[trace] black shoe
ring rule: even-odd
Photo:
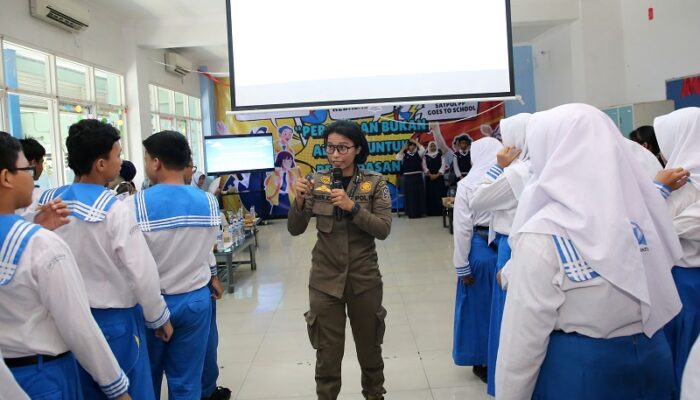
[[[231,394],[232,394],[231,390],[227,388],[219,386],[220,387],[217,387],[212,395],[208,397],[202,398],[202,400],[228,400],[231,398]]]
[[[482,382],[487,383],[487,367],[482,365],[477,365],[479,366],[473,366],[473,372]]]

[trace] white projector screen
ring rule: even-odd
[[[275,169],[275,158],[272,134],[263,135],[238,135],[208,136],[204,137],[205,168],[208,175],[220,175],[241,172],[264,171],[270,171]]]
[[[227,0],[232,110],[239,111],[318,107],[508,96],[514,95],[509,0],[356,0],[350,1],[294,0]]]

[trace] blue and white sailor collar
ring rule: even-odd
[[[83,221],[88,222],[95,223],[103,221],[106,217],[110,209],[118,200],[109,189],[95,184],[75,183],[67,186],[45,191],[39,199],[39,205],[43,205],[50,202],[55,199],[60,198],[67,206],[71,215]]]
[[[177,185],[159,184],[138,193],[134,197],[138,225],[143,232],[147,232],[186,227],[208,227],[219,226],[221,222],[217,198],[211,194],[197,189],[189,185]]]
[[[0,215],[0,287],[9,284],[13,278],[23,253],[29,241],[34,234],[39,231],[40,227],[25,220],[21,217],[17,215]]]

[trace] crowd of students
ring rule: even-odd
[[[459,182],[454,211],[454,262],[458,276],[455,315],[453,357],[455,364],[473,366],[474,373],[488,383],[487,392],[499,399],[688,399],[700,397],[700,349],[690,352],[700,330],[700,117],[700,108],[685,108],[655,119],[654,127],[635,131],[628,141],[605,113],[585,104],[569,104],[534,114],[521,114],[500,121],[501,142],[489,137],[476,140],[471,147],[472,168],[467,177]]]
[[[163,375],[166,375],[169,399],[230,399],[231,391],[215,385],[218,375],[216,352],[218,340],[215,318],[215,302],[223,293],[213,253],[221,218],[215,196],[189,185],[193,174],[191,151],[185,137],[175,131],[161,131],[144,140],[145,172],[153,186],[137,193],[131,180],[136,173],[132,163],[121,162],[120,134],[113,126],[94,120],[83,120],[71,126],[67,136],[68,164],[76,176],[73,184],[44,191],[38,196],[33,183],[41,173],[45,151],[35,151],[35,142],[18,140],[0,131],[0,350],[4,362],[0,364],[0,399],[53,398],[76,399],[159,399]],[[116,197],[121,186],[126,196]]]

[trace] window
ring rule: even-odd
[[[45,171],[38,183],[43,188],[59,186],[73,181],[73,172],[67,167],[65,142],[70,125],[86,118],[97,118],[115,126],[122,134],[122,141],[126,143],[125,106],[123,92],[123,77],[88,65],[0,39],[0,91],[0,128],[18,137],[31,137],[36,139],[46,148]]]
[[[153,85],[149,85],[149,90],[152,130],[153,133],[165,130],[173,130],[181,133],[187,138],[192,151],[194,164],[201,168],[203,165],[203,154],[202,145],[203,137],[202,132],[201,109],[201,103],[199,99],[182,93]]]

